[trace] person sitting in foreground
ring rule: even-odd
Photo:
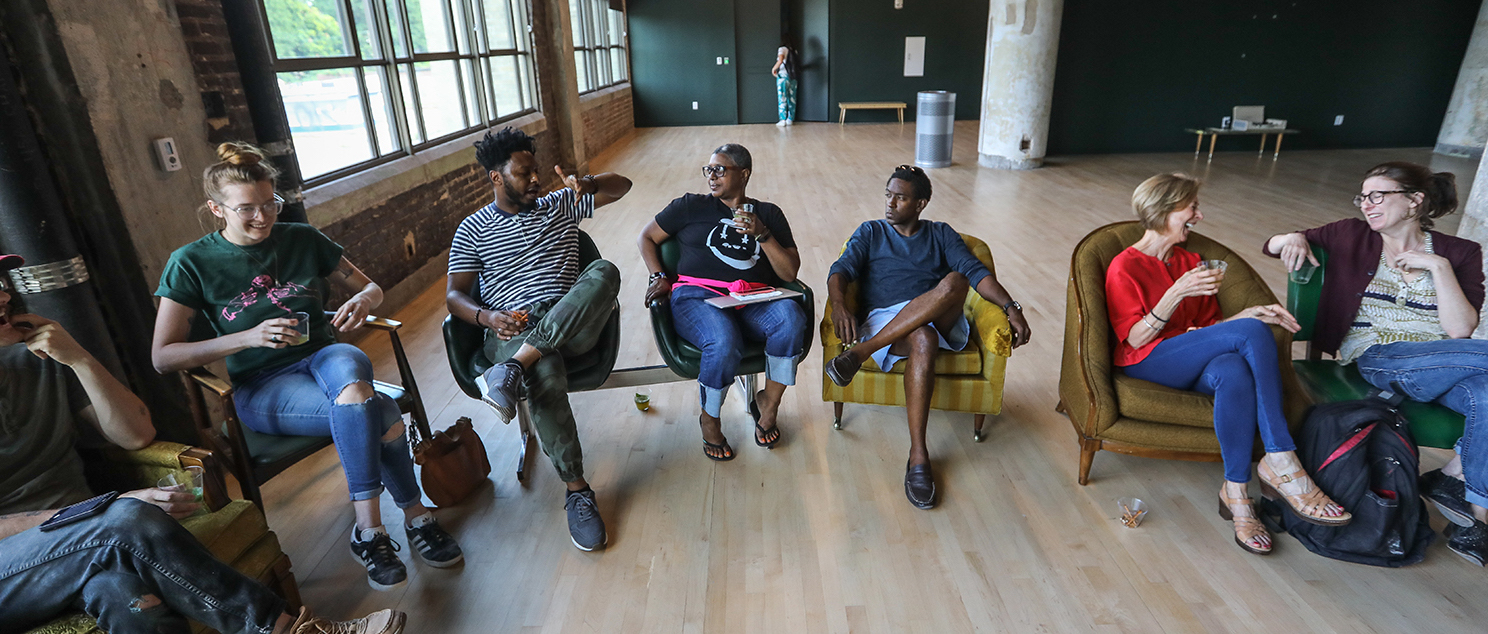
[[[947,223],[919,219],[932,197],[931,182],[921,167],[898,166],[886,184],[886,218],[862,223],[848,241],[842,254],[831,267],[827,285],[836,337],[853,346],[825,364],[824,371],[835,384],[845,387],[869,358],[885,373],[900,360],[909,359],[904,375],[906,412],[911,444],[904,489],[910,502],[923,510],[936,504],[936,490],[925,437],[934,380],[934,358],[938,349],[961,350],[967,345],[971,329],[963,309],[969,288],[1005,311],[1012,329],[1014,348],[1029,342],[1031,332],[1020,307],[982,262],[971,253],[958,233]],[[849,309],[844,294],[850,281],[860,280],[862,305],[868,312],[862,323]]]
[[[531,407],[532,423],[544,453],[549,456],[568,490],[565,505],[572,541],[580,550],[591,551],[608,543],[605,528],[596,506],[595,493],[584,478],[582,453],[576,423],[569,402],[564,357],[583,355],[593,349],[614,306],[620,281],[617,267],[600,259],[579,270],[579,220],[592,217],[595,209],[621,199],[630,189],[632,181],[614,172],[575,178],[554,167],[566,187],[542,196],[533,138],[510,126],[475,143],[476,155],[494,189],[494,201],[464,219],[456,230],[450,250],[446,302],[450,315],[486,329],[484,355],[495,364],[477,380],[485,401],[505,423],[510,421],[524,392]],[[478,284],[478,299],[468,293]]]
[[[645,297],[646,304],[669,300],[677,335],[697,346],[702,352],[698,379],[702,412],[700,416],[705,456],[717,461],[733,460],[735,454],[721,430],[721,408],[741,358],[744,339],[764,341],[767,358],[765,387],[750,397],[748,408],[755,425],[754,438],[756,445],[772,449],[779,441],[778,409],[787,387],[795,384],[797,366],[803,356],[807,324],[805,314],[795,299],[784,298],[748,304],[737,308],[716,308],[705,300],[729,294],[731,286],[743,282],[773,286],[795,281],[801,263],[788,220],[778,205],[746,197],[746,187],[752,174],[752,158],[747,149],[731,142],[716,149],[703,170],[710,194],[686,194],[672,201],[646,225],[638,239],[641,255],[651,273]],[[675,236],[681,249],[675,285],[663,271],[658,245]]]
[[[1431,230],[1433,220],[1456,211],[1455,176],[1411,163],[1391,161],[1369,169],[1353,202],[1365,217],[1344,219],[1309,230],[1272,236],[1263,247],[1264,254],[1282,258],[1290,271],[1317,263],[1310,246],[1321,245],[1328,253],[1314,343],[1344,364],[1356,363],[1362,378],[1381,390],[1398,390],[1415,401],[1436,402],[1466,416],[1465,432],[1455,447],[1456,455],[1445,468],[1422,475],[1421,490],[1452,523],[1446,532],[1450,549],[1480,566],[1488,559],[1488,445],[1488,419],[1480,411],[1488,399],[1488,341],[1469,339],[1478,324],[1485,291],[1480,244]]]
[[[1118,341],[1113,362],[1129,376],[1173,388],[1200,392],[1214,396],[1213,418],[1224,467],[1224,484],[1219,495],[1219,515],[1233,522],[1236,544],[1254,554],[1268,554],[1273,546],[1269,533],[1255,515],[1248,489],[1253,442],[1258,430],[1266,452],[1258,468],[1263,493],[1270,497],[1282,496],[1302,520],[1325,526],[1346,525],[1353,517],[1319,490],[1299,463],[1283,411],[1277,347],[1269,323],[1296,333],[1299,327],[1294,317],[1280,305],[1251,306],[1223,319],[1217,298],[1224,274],[1220,268],[1206,268],[1201,256],[1181,248],[1192,228],[1203,219],[1198,200],[1199,180],[1177,173],[1153,176],[1137,186],[1131,203],[1146,232],[1137,242],[1117,255],[1107,269],[1106,286],[1109,319]]]
[[[298,616],[287,613],[285,602],[267,588],[220,561],[175,520],[199,509],[192,494],[181,487],[140,489],[122,494],[99,515],[43,532],[37,527],[61,508],[93,497],[84,476],[83,461],[74,448],[85,425],[109,443],[132,451],[149,446],[156,433],[144,404],[73,339],[61,325],[46,318],[12,311],[8,270],[23,263],[19,255],[0,256],[0,422],[0,533],[0,632],[26,631],[72,610],[83,610],[111,634],[152,633],[189,634],[188,617],[222,632],[397,634],[403,630],[405,615],[385,608],[356,621],[341,623],[316,618],[305,608]]]
[[[224,143],[217,149],[221,161],[206,168],[203,178],[208,210],[222,222],[223,228],[176,250],[166,264],[156,294],[160,298],[151,356],[157,372],[175,372],[225,359],[236,392],[234,402],[242,423],[262,434],[332,437],[344,470],[355,518],[348,548],[367,569],[369,586],[382,591],[405,585],[408,574],[383,523],[379,498],[385,486],[403,513],[405,531],[416,557],[432,567],[451,567],[463,560],[462,550],[423,504],[399,407],[391,398],[374,390],[371,360],[355,345],[336,342],[332,328],[347,332],[361,327],[370,311],[382,302],[382,291],[343,255],[343,248],[306,223],[275,222],[283,203],[274,190],[277,173],[260,149],[244,143]],[[327,281],[352,294],[328,320],[319,287]],[[206,319],[216,337],[191,342],[193,320]],[[295,312],[306,314],[309,324],[299,324]]]

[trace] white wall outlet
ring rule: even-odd
[[[172,137],[165,137],[153,140],[154,148],[159,167],[163,170],[169,172],[179,171],[182,167],[182,163],[177,150],[177,147]]]
[[[1344,115],[1336,115],[1334,119],[1333,125],[1338,126],[1342,125],[1344,121]]]
[[[716,65],[722,65],[723,63],[723,57],[720,56],[716,58]]]
[[[698,110],[699,106],[698,102],[693,100],[692,105],[692,109],[694,110]]]
[[[894,7],[896,10],[903,9],[903,4],[904,4],[903,0],[894,0]]]

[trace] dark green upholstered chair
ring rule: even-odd
[[[443,332],[450,369],[458,386],[469,397],[479,399],[481,395],[475,380],[493,365],[483,354],[485,332],[483,328],[448,315],[443,324]],[[605,383],[614,367],[618,354],[620,339],[620,309],[617,301],[594,349],[583,355],[564,359],[568,374],[569,392],[592,391]],[[531,429],[525,399],[519,404],[517,417],[521,434],[521,446],[516,474],[519,481],[525,481],[528,450],[531,445]],[[579,231],[579,268],[583,268],[601,257],[596,245],[586,233]],[[470,291],[472,297],[478,297],[478,287]]]
[[[1307,284],[1299,284],[1288,278],[1287,308],[1298,320],[1301,329],[1293,337],[1293,341],[1308,341],[1306,359],[1293,361],[1293,366],[1307,396],[1316,404],[1368,398],[1377,389],[1362,378],[1355,365],[1342,365],[1335,360],[1323,359],[1322,354],[1313,344],[1317,307],[1321,299],[1325,266],[1319,266]],[[1412,433],[1417,443],[1425,447],[1452,448],[1464,431],[1465,417],[1437,403],[1422,403],[1407,399],[1401,406],[1401,414],[1409,421]],[[1327,254],[1320,246],[1313,246],[1313,254],[1321,264],[1326,265]]]
[[[671,308],[668,303],[658,303],[650,308],[651,322],[659,350],[667,366],[679,376],[689,379],[697,379],[700,370],[701,350],[677,335],[673,324]],[[767,363],[763,342],[745,341],[745,349],[737,370],[737,377],[752,379],[753,375],[763,372]],[[815,324],[814,296],[811,288],[798,280],[781,286],[801,293],[800,297],[794,298],[801,306],[806,315],[807,325],[803,351],[811,350],[814,334],[809,324]],[[664,270],[673,280],[676,276],[676,269],[680,256],[680,246],[673,237],[661,242],[658,248]],[[752,393],[752,381],[746,381],[746,393]]]
[[[242,424],[237,414],[233,400],[234,387],[203,366],[184,371],[195,424],[204,444],[225,457],[245,496],[262,510],[264,506],[259,486],[286,469],[332,443],[331,437],[271,435],[259,433]],[[414,376],[398,335],[401,322],[368,315],[364,328],[388,333],[400,375],[401,385],[375,380],[373,389],[392,398],[399,406],[401,412],[410,416],[415,424],[427,429],[428,418]],[[194,320],[191,340],[200,340],[214,336],[205,320]],[[214,417],[203,396],[203,392],[213,395],[217,401],[220,420]],[[326,297],[326,289],[321,287],[321,297]]]

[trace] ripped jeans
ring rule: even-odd
[[[364,352],[352,345],[339,343],[324,347],[306,359],[262,374],[237,387],[236,407],[242,423],[262,434],[331,437],[343,466],[351,499],[357,501],[377,498],[386,486],[398,508],[408,508],[420,502],[421,496],[414,473],[414,465],[405,434],[385,443],[381,438],[402,419],[398,406],[391,398],[379,393],[363,403],[340,405],[334,400],[350,384],[361,382],[371,385],[373,380],[371,362]]]
[[[158,633],[189,634],[187,617],[225,633],[243,632],[272,633],[275,622],[285,611],[285,602],[265,587],[214,558],[195,537],[158,507],[133,499],[116,499],[103,514],[46,532],[34,528],[0,540],[0,632],[24,632],[72,610],[81,610],[94,617],[110,634]]]

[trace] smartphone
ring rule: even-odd
[[[39,530],[45,532],[101,514],[111,503],[121,495],[119,491],[112,491],[61,509],[54,515],[39,526]]]

